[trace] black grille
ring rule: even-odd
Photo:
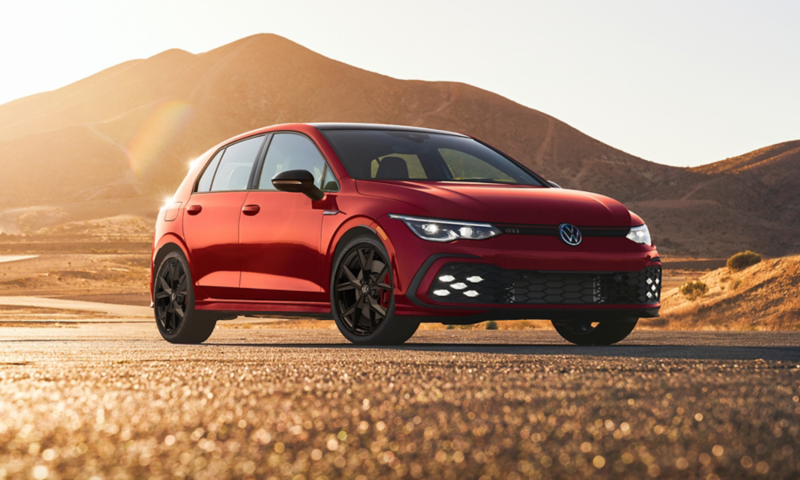
[[[510,304],[609,304],[614,305],[651,304],[659,301],[661,290],[661,267],[649,267],[637,272],[594,273],[590,272],[551,272],[507,270],[491,265],[472,263],[448,263],[438,272],[429,292],[429,298],[448,303]]]
[[[501,224],[495,224],[504,234],[521,235],[558,236],[559,225],[523,225]],[[630,227],[592,227],[578,226],[581,232],[583,237],[625,237],[630,231]]]

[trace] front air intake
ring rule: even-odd
[[[616,305],[653,304],[660,302],[661,284],[661,267],[654,266],[635,272],[561,272],[506,270],[490,265],[474,263],[447,263],[437,274],[429,290],[429,297],[439,302],[452,303],[493,304],[599,304]]]

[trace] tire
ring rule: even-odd
[[[365,234],[356,237],[346,243],[336,256],[333,264],[330,286],[331,310],[337,326],[342,334],[351,342],[358,345],[400,345],[410,338],[416,331],[419,326],[419,321],[410,321],[394,315],[395,308],[394,299],[393,274],[388,254],[384,246],[375,236]]]
[[[216,318],[213,314],[195,310],[195,298],[191,273],[187,262],[182,252],[174,251],[165,256],[161,262],[153,281],[154,301],[154,313],[158,329],[164,339],[173,344],[199,344],[208,339],[213,332],[216,324]]]
[[[557,321],[552,321],[554,327],[559,334],[566,340],[577,345],[612,345],[626,338],[634,329],[639,318],[622,318],[615,320],[598,322],[594,327],[591,321],[571,321],[567,320]]]

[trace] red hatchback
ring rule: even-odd
[[[409,127],[361,124],[291,124],[268,127],[235,137],[211,149],[196,162],[170,202],[159,213],[152,252],[151,291],[158,328],[164,338],[173,343],[201,343],[211,335],[217,321],[247,315],[332,317],[344,336],[356,344],[401,344],[413,335],[420,323],[471,324],[488,320],[548,319],[565,339],[576,344],[612,344],[628,336],[640,318],[659,315],[662,265],[644,222],[618,202],[602,195],[560,188],[493,147],[463,134]]]

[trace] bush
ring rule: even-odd
[[[761,262],[762,259],[760,255],[748,250],[746,251],[737,253],[727,260],[727,267],[733,272],[741,270]]]
[[[698,281],[689,282],[682,285],[679,288],[680,293],[687,297],[689,300],[693,301],[708,292],[708,286],[703,282],[698,280]]]
[[[496,321],[490,321],[486,323],[486,330],[498,330],[498,325]]]

